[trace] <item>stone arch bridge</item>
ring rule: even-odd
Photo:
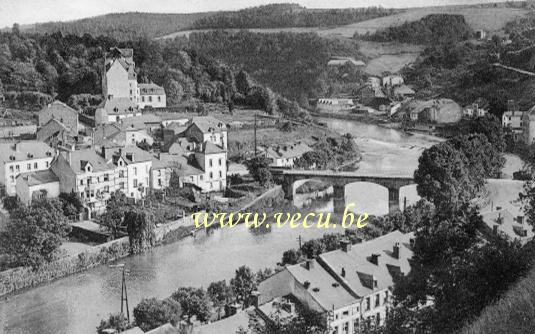
[[[388,189],[389,213],[399,209],[399,200],[400,188],[415,183],[412,175],[392,175],[370,174],[357,172],[340,172],[321,170],[303,170],[281,169],[272,169],[273,176],[281,182],[285,195],[285,199],[292,200],[296,194],[296,189],[301,185],[308,180],[319,180],[333,185],[335,211],[342,211],[345,207],[345,189],[346,185],[357,182],[364,182],[378,184]]]

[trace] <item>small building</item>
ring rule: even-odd
[[[402,85],[404,84],[404,80],[402,76],[398,75],[387,75],[389,76],[384,76],[382,79],[382,83],[383,87],[393,87],[397,86]]]
[[[409,115],[411,120],[423,123],[436,123],[440,124],[451,123],[455,123],[461,120],[462,116],[462,108],[457,103],[450,99],[438,99],[436,100],[429,100],[425,101],[417,100],[412,100],[401,107],[405,114]]]
[[[480,29],[475,31],[475,35],[476,39],[478,39],[482,40],[486,38],[487,34],[485,30]]]
[[[0,186],[2,186],[4,191],[0,191],[0,193],[5,192],[9,196],[16,196],[16,179],[19,174],[44,170],[49,169],[56,155],[56,151],[45,143],[37,141],[22,141],[14,143],[0,143]]]
[[[31,139],[35,138],[37,130],[37,126],[34,124],[29,124],[24,122],[20,122],[13,120],[8,126],[7,122],[1,122],[5,124],[0,125],[0,138],[4,139],[13,138],[22,138]]]
[[[301,142],[296,142],[294,143],[289,143],[281,145],[271,146],[265,150],[265,154],[267,158],[271,159],[271,163],[270,166],[277,167],[281,167],[290,168],[294,166],[295,160],[301,157],[308,152],[313,151],[313,149],[307,145]]]
[[[117,122],[119,122],[123,119],[131,117],[141,116],[141,112],[138,107],[136,103],[132,102],[129,98],[125,97],[120,97],[116,98],[111,95],[95,110],[95,121],[96,125],[107,124]]]
[[[407,86],[402,84],[393,88],[393,94],[396,99],[401,100],[410,99],[414,98],[415,94],[414,90]]]
[[[478,103],[474,103],[472,104],[464,107],[463,110],[463,117],[470,119],[470,118],[474,118],[483,117],[488,114],[488,109],[481,107]]]
[[[60,192],[59,178],[50,170],[44,170],[40,171],[27,173],[22,173],[17,176],[16,181],[16,194],[22,204],[29,205],[35,200],[39,200],[47,198],[56,198],[59,196]]]
[[[166,94],[164,88],[153,83],[149,83],[147,84],[139,84],[139,89],[140,93],[139,94],[138,105],[140,109],[147,108],[145,107],[154,108],[166,107]]]
[[[318,110],[322,111],[335,112],[347,111],[351,111],[355,106],[353,99],[345,98],[323,98],[318,100],[317,105]]]
[[[516,110],[510,110],[512,111],[507,111],[502,114],[502,126],[505,128],[509,128],[513,133],[515,140],[519,140],[521,139],[526,140],[526,137],[524,136],[525,130],[523,123],[523,119],[527,120],[530,117],[524,117],[524,112]]]
[[[52,119],[54,119],[65,125],[65,126],[71,133],[78,134],[79,124],[78,120],[79,116],[78,112],[64,103],[60,101],[55,101],[49,104],[40,111],[38,115],[38,126],[41,127],[48,123]]]

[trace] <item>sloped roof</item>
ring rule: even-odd
[[[202,170],[188,163],[188,158],[180,154],[172,154],[162,153],[157,157],[153,157],[152,164],[153,169],[171,168],[175,170],[179,176],[201,175],[205,173]]]
[[[148,334],[180,334],[180,331],[176,328],[174,327],[169,323],[166,324],[161,326],[147,332],[144,333]]]
[[[205,154],[212,154],[223,153],[227,151],[225,150],[211,142],[208,141],[203,144],[202,152]]]
[[[153,83],[142,83],[138,85],[138,86],[140,90],[140,95],[165,95],[165,91],[164,88]]]
[[[10,162],[19,161],[24,161],[30,159],[34,159],[43,158],[51,156],[54,156],[54,150],[44,142],[36,141],[22,141],[15,143],[0,143],[0,162],[6,163]]]
[[[197,117],[193,117],[188,124],[195,125],[204,133],[211,132],[209,131],[213,129],[215,133],[216,132],[226,131],[226,125],[221,121],[211,116],[201,116]]]
[[[114,155],[114,162],[117,157],[121,157],[128,163],[136,163],[149,161],[153,161],[153,156],[148,152],[134,145],[127,145],[129,146],[122,147],[117,149]]]
[[[36,134],[39,141],[45,141],[54,136],[60,133],[66,131],[64,132],[70,133],[70,131],[64,124],[59,121],[55,119],[50,119],[49,121],[38,130]]]
[[[512,240],[517,239],[523,241],[527,241],[532,239],[535,234],[530,226],[525,222],[522,224],[516,221],[514,216],[510,213],[508,209],[503,209],[499,210],[486,212],[481,214],[484,223],[492,233],[494,226],[496,226],[498,230],[506,235]],[[522,235],[520,231],[526,231],[526,236]]]
[[[319,258],[335,273],[341,273],[343,268],[346,274],[343,278],[353,292],[357,295],[362,297],[370,294],[374,291],[388,288],[394,285],[393,276],[393,272],[400,272],[404,274],[408,274],[410,270],[409,260],[413,253],[410,247],[410,240],[413,236],[413,233],[405,234],[398,231],[394,231],[386,235],[358,244],[352,245],[350,251],[337,250],[321,254]],[[372,277],[377,280],[377,287],[373,289],[363,281],[365,276]],[[379,264],[377,265],[371,262],[368,258],[373,254],[379,254]],[[399,258],[394,257],[393,252],[393,247],[396,243],[400,245]]]
[[[104,158],[99,155],[92,149],[85,149],[81,150],[77,150],[65,153],[66,160],[69,164],[69,159],[68,157],[70,152],[70,167],[73,172],[77,174],[81,174],[85,173],[84,167],[89,163],[92,167],[94,172],[112,171],[115,167],[111,164],[108,164]]]
[[[55,182],[59,182],[59,178],[50,170],[44,170],[40,171],[26,173],[22,173],[17,176],[17,180],[19,178],[24,179],[24,181],[30,186],[45,184]]]
[[[288,266],[287,269],[294,278],[302,285],[307,281],[311,284],[307,289],[312,296],[321,306],[325,311],[330,310],[334,307],[336,309],[349,305],[355,302],[355,298],[343,287],[337,282],[335,278],[331,275],[314,259],[310,261],[314,264],[307,270],[306,263],[304,263]]]
[[[62,110],[60,111],[66,111],[77,115],[78,113],[76,110],[70,107],[66,104],[60,101],[56,100],[54,101],[43,108],[40,112],[51,110],[54,111]]]

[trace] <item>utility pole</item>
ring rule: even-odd
[[[302,248],[302,239],[301,235],[298,236],[299,250],[303,249]]]
[[[255,111],[254,118],[254,156],[256,159],[257,155],[257,115]]]
[[[125,268],[125,264],[123,262],[122,264],[112,265],[109,266],[112,268],[122,268],[122,272],[121,293],[121,314],[124,314],[124,306],[126,306],[126,313],[128,322],[130,323],[129,308],[128,302],[127,289],[125,277],[125,273],[129,273],[128,272]]]

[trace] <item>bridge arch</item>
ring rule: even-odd
[[[384,186],[377,183],[364,181],[360,181],[356,182],[352,182],[345,185],[344,190],[344,199],[345,205],[354,204],[353,211],[359,213],[363,213],[365,212],[371,215],[381,215],[388,214],[390,209],[389,202],[389,189]]]

